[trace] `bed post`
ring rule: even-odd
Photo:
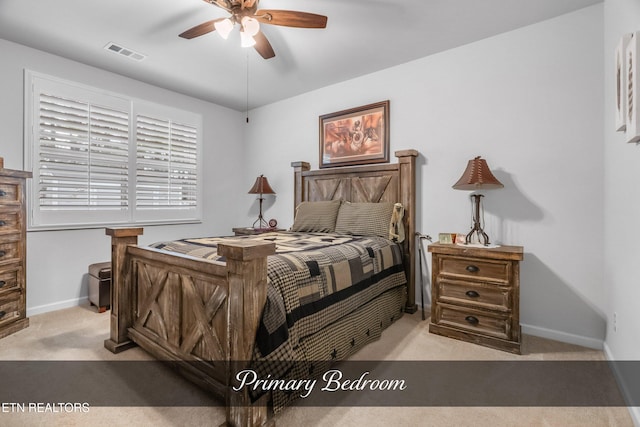
[[[134,342],[129,339],[127,329],[133,325],[134,314],[133,293],[128,275],[129,265],[124,261],[128,245],[137,245],[139,235],[143,234],[143,228],[106,228],[106,235],[111,236],[112,247],[111,256],[112,280],[111,293],[110,338],[104,341],[104,346],[113,353],[118,353],[134,346]]]
[[[291,165],[294,169],[294,209],[293,211],[295,216],[295,211],[298,205],[305,199],[304,194],[305,190],[303,187],[302,172],[309,171],[310,169],[310,164],[306,162],[301,161],[291,162]]]
[[[401,202],[405,210],[404,220],[405,224],[405,233],[404,250],[405,258],[404,262],[408,283],[408,292],[405,312],[414,313],[418,310],[415,300],[415,285],[416,275],[415,268],[416,264],[415,247],[415,200],[416,196],[415,163],[418,152],[412,149],[394,152],[399,164],[399,177],[400,193],[402,198]]]
[[[235,242],[232,244],[218,244],[218,254],[225,257],[228,270],[228,284],[229,288],[228,303],[228,340],[229,358],[228,383],[230,388],[239,382],[235,377],[236,373],[249,367],[253,352],[256,335],[267,295],[267,256],[275,253],[275,243],[257,244],[249,242]],[[240,427],[273,425],[273,420],[268,419],[267,399],[263,398],[252,404],[246,388],[239,391],[228,390],[226,401],[226,426]]]

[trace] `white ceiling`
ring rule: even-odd
[[[249,70],[249,107],[253,108],[462,45],[598,3],[603,0],[261,0],[260,8],[306,11],[328,16],[327,29],[302,29],[263,25],[262,29],[272,45],[277,57],[263,60],[254,49],[240,48],[237,28],[226,41],[214,32],[191,40],[179,38],[179,33],[205,21],[226,16],[226,12],[201,0],[116,0],[102,1],[80,0],[0,0],[0,38],[15,42],[241,111],[247,108],[247,66]],[[146,59],[139,62],[103,49],[110,41],[147,55]]]

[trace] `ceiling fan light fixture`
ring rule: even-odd
[[[241,20],[241,24],[244,29],[244,31],[248,34],[253,37],[254,36],[259,32],[260,28],[259,22],[255,19],[251,17],[247,16],[244,16]]]
[[[179,34],[182,39],[193,39],[215,31],[226,40],[236,23],[240,26],[241,46],[246,47],[253,46],[260,56],[265,59],[275,58],[275,53],[267,37],[262,31],[262,24],[266,24],[297,28],[326,28],[327,16],[300,11],[260,9],[259,4],[260,0],[205,0],[205,2],[224,10],[230,15],[227,19],[223,17],[206,21]]]
[[[248,33],[245,31],[240,31],[241,45],[243,47],[251,47],[255,45],[256,43],[255,39]]]
[[[226,40],[231,32],[234,26],[233,22],[228,18],[225,18],[224,20],[218,21],[214,23],[214,26],[216,30],[221,37]]]

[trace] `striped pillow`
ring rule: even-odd
[[[301,202],[296,209],[296,214],[293,226],[291,227],[291,231],[304,232],[334,232],[335,228],[336,220],[341,201],[339,200],[334,200],[330,201]]]
[[[340,207],[336,221],[335,232],[341,234],[361,235],[372,236],[389,237],[389,230],[394,204],[386,202],[380,203],[353,203],[345,202]]]

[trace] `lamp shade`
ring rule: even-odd
[[[241,47],[251,47],[255,45],[256,43],[255,39],[247,32],[243,30],[240,31],[241,41]]]
[[[260,175],[256,180],[253,186],[248,192],[250,194],[275,194],[275,192],[270,186],[268,182],[267,178],[262,175]]]
[[[487,161],[478,156],[469,161],[465,170],[460,178],[453,186],[454,189],[463,190],[490,189],[499,188],[503,188],[504,186],[492,173],[488,166]]]
[[[243,28],[245,32],[251,36],[254,36],[259,32],[260,28],[259,23],[260,22],[255,19],[248,16],[244,16],[241,20],[241,23]]]
[[[232,30],[234,26],[233,22],[228,18],[222,19],[224,20],[214,22],[214,26],[218,33],[223,39],[227,39]]]

